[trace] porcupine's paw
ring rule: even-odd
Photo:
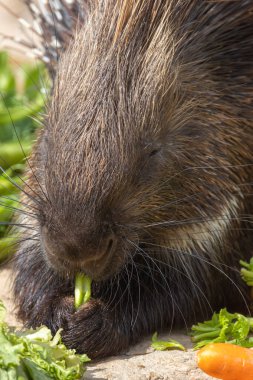
[[[120,320],[116,321],[112,313],[101,300],[91,299],[89,302],[82,306],[76,311],[70,315],[63,327],[62,338],[67,347],[76,349],[77,353],[86,353],[91,359],[104,357],[117,354],[123,350],[128,348],[129,342],[129,338],[121,331],[119,323],[121,322]]]
[[[43,301],[35,303],[29,310],[24,310],[24,308],[20,308],[18,312],[18,317],[24,321],[25,327],[32,328],[37,328],[42,325],[46,325],[47,327],[51,329],[52,333],[55,334],[59,328],[64,328],[72,316],[75,312],[73,297],[67,296],[56,298],[44,297]]]

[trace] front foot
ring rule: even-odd
[[[79,353],[86,353],[91,359],[104,357],[117,354],[123,350],[128,348],[129,344],[129,338],[122,330],[121,320],[116,318],[116,314],[111,310],[100,300],[92,299],[77,310],[74,308],[74,297],[70,296],[64,296],[64,297],[45,302],[40,303],[39,307],[35,308],[29,317],[26,326],[35,328],[41,325],[47,325],[54,334],[60,328],[64,329],[61,334],[63,342],[69,348],[73,348]]]
[[[127,311],[123,307],[101,300],[99,293],[97,299],[92,299],[75,311],[74,302],[74,289],[73,282],[64,280],[48,267],[41,254],[40,247],[32,244],[31,246],[21,247],[15,259],[15,269],[14,294],[17,307],[17,317],[24,322],[26,327],[38,328],[38,326],[45,325],[49,327],[54,334],[61,327],[63,341],[68,347],[76,349],[79,353],[85,353],[91,358],[95,358],[104,357],[117,354],[121,351],[127,349],[130,343],[131,329],[131,317]],[[103,289],[99,287],[99,292],[103,293]],[[114,294],[113,288],[111,294]]]
[[[77,353],[86,353],[91,359],[104,357],[117,354],[123,350],[128,348],[129,344],[129,339],[120,326],[121,322],[115,318],[113,311],[109,310],[101,300],[92,299],[86,304],[82,306],[72,314],[69,317],[63,327],[62,338],[67,347],[76,349]],[[72,299],[72,306],[74,303],[74,299]]]

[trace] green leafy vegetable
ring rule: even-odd
[[[75,350],[68,350],[61,341],[60,329],[53,338],[50,331],[47,327],[42,326],[36,330],[28,330],[20,332],[12,331],[4,321],[5,311],[2,301],[0,304],[0,380],[48,380],[52,379],[59,380],[72,380],[81,379],[85,370],[84,363],[90,361],[86,355],[79,355],[75,354]]]
[[[91,282],[92,282],[91,278],[83,273],[79,273],[76,275],[75,282],[75,308],[77,309],[83,304],[84,304],[89,301],[89,300],[91,296]]]
[[[249,286],[253,286],[253,256],[248,264],[247,262],[241,260],[240,263],[243,268],[241,270],[241,275],[243,279],[247,284]]]
[[[176,349],[185,351],[186,350],[184,346],[178,342],[174,340],[171,339],[167,341],[162,340],[158,340],[157,332],[155,332],[152,337],[152,342],[151,347],[156,350],[162,351],[167,350],[171,350]]]
[[[192,331],[190,335],[192,336],[192,340],[195,344],[194,348],[198,349],[210,343],[223,342],[230,343],[238,345],[245,347],[253,347],[253,338],[252,334],[253,330],[253,318],[249,318],[242,315],[238,313],[231,314],[225,308],[221,309],[219,313],[214,313],[212,319],[192,326]]]

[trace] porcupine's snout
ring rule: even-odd
[[[118,239],[116,235],[109,226],[105,226],[96,232],[78,233],[70,230],[65,233],[44,227],[42,228],[41,239],[44,253],[51,266],[58,271],[63,272],[72,272],[74,273],[81,270],[88,274],[94,279],[103,279],[112,273],[117,266],[115,263],[118,249]]]

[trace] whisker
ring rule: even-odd
[[[118,275],[116,275],[109,279],[110,281],[110,286],[106,287],[106,292],[109,288],[110,290],[110,295],[107,301],[107,305],[109,309],[110,308],[117,296],[117,294],[119,287]],[[117,288],[116,290],[114,289],[115,283],[117,280]]]
[[[39,211],[36,207],[30,204],[23,202],[25,201],[21,201],[18,199],[12,198],[8,196],[1,195],[0,197],[0,201],[2,199],[6,199],[11,201],[16,202],[22,205],[26,208],[32,209],[36,211]],[[35,213],[34,215],[36,215]]]
[[[243,301],[246,307],[249,314],[250,314],[250,311],[246,300],[242,292],[239,287],[233,280],[230,276],[225,273],[225,272],[212,262],[201,256],[198,256],[191,253],[187,251],[187,252],[180,250],[175,249],[168,246],[158,245],[153,243],[145,242],[145,244],[157,247],[166,249],[173,253],[184,255],[186,257],[190,257],[195,258],[199,260],[203,263],[210,265],[212,267],[227,278],[232,284],[236,289],[242,298]],[[229,268],[231,269],[229,266],[225,265],[224,266]]]
[[[199,307],[200,306],[203,310],[203,302],[200,301],[198,292],[194,289],[197,288],[199,292],[200,292],[204,299],[212,314],[214,312],[212,307],[208,299],[203,291],[197,283],[193,281],[193,279],[188,275],[174,266],[171,265],[167,263],[165,263],[166,266],[171,269],[171,272],[175,271],[187,279],[191,282],[193,286],[192,290],[194,290],[195,295],[198,300]],[[163,265],[164,265],[164,263],[156,258],[151,258],[154,260]],[[182,290],[186,297],[187,298],[189,297],[189,293],[187,293],[183,288]],[[138,266],[146,268],[144,265],[138,264]],[[152,270],[154,270],[158,273],[159,272],[154,269]],[[159,285],[160,287],[160,284],[156,281]]]
[[[115,305],[114,304],[114,308],[115,310],[117,306],[121,304],[120,303],[123,298],[125,294],[128,290],[128,286],[126,286],[119,299]],[[130,287],[130,284],[129,285]]]
[[[158,248],[162,248],[167,250],[169,251],[178,252],[177,249],[173,248],[174,247],[160,245],[153,243],[145,241],[146,242],[142,242],[143,244],[151,246],[154,246]],[[213,260],[212,262],[216,264],[224,267],[237,273],[241,272],[238,270],[240,269],[235,268],[217,260],[218,259],[213,258],[212,260]],[[201,257],[192,253],[189,255],[194,258],[200,259]],[[152,251],[152,255],[155,255],[156,253]],[[184,253],[186,254],[184,255],[188,255],[188,251]],[[208,260],[207,263],[209,263]],[[182,250],[181,253],[183,252]],[[159,254],[158,252],[157,254]]]
[[[168,289],[169,293],[172,303],[172,321],[176,318],[175,317],[175,308],[176,306],[181,316],[187,329],[187,324],[184,316],[180,308],[176,302],[175,301],[173,297],[171,289],[168,283],[166,278],[162,272],[159,266],[154,262],[154,263],[156,266]],[[129,240],[128,242],[134,246],[135,248],[136,249],[145,254],[145,251],[136,245],[136,244]],[[172,329],[172,323],[171,321],[171,323],[170,332]],[[151,259],[152,261],[152,258]]]
[[[135,269],[137,277],[138,291],[138,299],[136,315],[134,321],[131,320],[131,324],[132,328],[133,329],[137,321],[139,314],[140,307],[141,301],[141,284],[139,275],[137,267],[134,261],[133,262],[133,268]],[[132,312],[132,316],[133,318],[133,314]]]
[[[216,221],[239,221],[253,223],[253,217],[248,216],[250,219],[247,218],[243,216],[241,217],[216,217],[212,218],[210,217],[206,217],[192,218],[179,220],[165,221],[158,222],[146,225],[145,225],[141,228],[148,228],[153,227],[166,225],[167,226],[177,226],[193,224],[200,224],[204,222],[205,223]]]
[[[0,91],[0,94],[2,98],[4,104],[10,118],[13,129],[14,129],[15,135],[17,139],[23,155],[25,159],[25,160],[29,167],[33,175],[43,194],[48,201],[47,196],[44,192],[40,183],[30,163],[30,161],[26,155],[17,132],[15,124],[13,121],[9,108],[6,103],[4,97],[2,93]],[[27,185],[29,189],[40,198],[42,198],[33,190],[35,189],[31,189],[30,184],[29,186],[26,182],[26,187]],[[21,180],[24,182],[24,181],[22,178]]]
[[[4,207],[5,208],[16,212],[20,214],[27,215],[35,219],[37,219],[37,215],[26,211],[13,206],[7,205],[4,203],[3,204],[0,200],[0,206]]]
[[[36,231],[36,228],[34,227],[30,227],[33,225],[29,224],[20,223],[10,222],[0,222],[0,225],[3,226],[11,226],[27,229]]]
[[[27,195],[28,198],[33,201],[39,205],[41,200],[42,201],[44,200],[40,197],[39,196],[40,201],[38,199],[36,199],[33,197],[28,193],[20,186],[14,181],[13,180],[6,172],[3,168],[4,167],[0,166],[0,171],[5,175],[4,178],[8,179],[14,186],[26,195]],[[22,178],[23,177],[19,177],[23,183],[27,185],[29,189],[33,192],[33,191]]]
[[[132,296],[131,287],[130,285],[133,278],[133,269],[134,265],[133,264],[133,260],[131,263],[131,274],[129,277],[128,269],[128,265],[126,265],[124,269],[125,269],[128,278],[127,283],[127,293],[128,293],[126,309],[128,308],[129,301],[130,299],[131,307],[131,311],[132,309],[131,316],[131,327],[133,327],[134,308],[133,298]]]

